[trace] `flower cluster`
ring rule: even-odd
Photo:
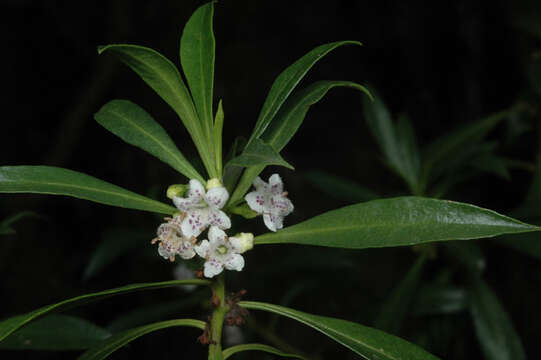
[[[178,254],[182,259],[192,259],[196,254],[205,259],[204,270],[204,276],[210,278],[221,273],[223,269],[241,271],[244,266],[244,259],[241,254],[253,247],[253,235],[249,233],[241,233],[233,237],[228,237],[224,231],[231,227],[231,220],[222,209],[229,198],[228,192],[218,179],[212,179],[207,182],[206,188],[197,180],[191,179],[186,194],[182,194],[185,185],[171,187],[168,193],[176,207],[180,210],[179,214],[171,218],[165,218],[166,222],[158,227],[157,236],[151,243],[159,243],[158,250],[159,255],[173,262]],[[249,207],[254,211],[263,215],[264,223],[272,231],[283,228],[283,218],[293,210],[293,206],[283,189],[282,180],[275,174],[270,177],[268,185],[258,177],[254,181],[255,191],[246,195],[245,199]],[[207,238],[198,243],[197,237],[207,229],[209,228]]]

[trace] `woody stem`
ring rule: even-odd
[[[224,317],[229,309],[225,301],[225,276],[222,272],[211,285],[216,297],[219,301],[219,305],[214,310],[210,322],[210,336],[209,355],[208,360],[223,360],[221,340]]]

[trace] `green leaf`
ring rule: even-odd
[[[253,132],[249,140],[249,143],[262,135],[289,95],[300,81],[311,68],[314,64],[330,52],[340,46],[350,44],[363,45],[356,41],[341,41],[322,45],[317,47],[308,53],[284,70],[275,80],[271,88],[263,105]]]
[[[215,40],[213,32],[212,25],[214,7],[213,2],[208,2],[197,9],[192,15],[184,27],[180,45],[180,56],[181,64],[189,86],[199,117],[208,140],[212,145],[213,109],[212,105],[213,99],[214,67],[215,57]]]
[[[398,334],[403,322],[406,317],[409,308],[416,294],[420,281],[424,264],[426,259],[426,254],[422,254],[417,260],[402,280],[385,301],[378,317],[375,322],[375,327],[382,330],[395,334]]]
[[[311,106],[321,100],[327,93],[331,89],[337,87],[347,87],[359,90],[368,96],[368,98],[372,99],[370,92],[363,86],[353,82],[345,81],[318,81],[297,93],[282,106],[275,118],[261,137],[266,142],[279,152],[282,150],[295,134],[301,125],[307,113]]]
[[[380,196],[370,189],[366,188],[351,180],[318,170],[313,170],[305,173],[305,178],[316,187],[316,188],[325,193],[340,200],[346,201],[350,203],[356,203],[376,199],[380,197]]]
[[[26,217],[31,217],[40,218],[41,216],[34,212],[30,211],[23,211],[9,217],[0,222],[0,235],[3,234],[14,234],[15,230],[11,227],[11,225]]]
[[[207,280],[193,279],[191,280],[178,280],[161,282],[133,284],[103,291],[79,296],[37,309],[31,312],[6,319],[0,322],[0,341],[4,339],[18,329],[30,322],[48,313],[62,311],[72,307],[103,299],[112,296],[145,290],[149,290],[184,285],[208,285],[211,283]]]
[[[223,180],[224,185],[230,194],[232,193],[235,186],[241,174],[242,174],[243,168],[236,166],[231,166],[227,164],[224,169]],[[226,159],[230,160],[231,159],[241,154],[243,149],[246,145],[247,141],[244,137],[236,137],[229,151]]]
[[[479,141],[485,137],[487,133],[499,123],[512,114],[520,110],[519,106],[509,110],[496,113],[486,118],[474,122],[457,130],[450,132],[434,141],[425,148],[421,175],[421,179],[424,186],[428,185],[431,175],[431,171],[434,166],[441,163],[445,164],[447,160],[454,157],[455,153],[466,147]]]
[[[402,339],[375,329],[351,322],[339,319],[314,315],[276,305],[265,303],[249,301],[241,301],[239,305],[248,309],[260,310],[275,313],[293,319],[313,328],[348,348],[366,359],[382,360],[386,359],[391,360],[403,359],[414,360],[421,360],[439,359],[421,348]]]
[[[110,332],[86,320],[75,317],[63,315],[50,315],[34,322],[20,329],[9,336],[0,343],[0,349],[23,350],[50,350],[54,351],[81,350],[87,349],[96,345],[107,338],[111,336]]]
[[[228,162],[227,166],[232,166],[247,167],[269,165],[278,165],[286,167],[290,169],[295,169],[290,164],[286,162],[274,148],[260,139],[255,139],[253,142],[249,143],[242,153]]]
[[[527,359],[520,339],[503,307],[496,296],[488,286],[478,277],[474,282],[471,295],[471,312],[473,319],[477,336],[481,344],[481,348],[487,360],[518,360]]]
[[[142,241],[148,242],[149,233],[141,229],[137,230],[132,228],[116,228],[108,230],[104,233],[101,241],[91,255],[90,259],[83,275],[83,279],[87,280],[95,276],[119,257],[126,254],[130,251],[142,245]]]
[[[246,351],[260,351],[265,352],[279,356],[284,357],[294,358],[301,359],[306,359],[299,355],[286,353],[278,349],[268,345],[255,343],[250,344],[244,344],[233,346],[223,350],[223,359],[225,360],[235,354],[239,352]]]
[[[0,193],[33,193],[65,195],[92,201],[108,205],[166,214],[172,214],[176,211],[174,207],[132,192],[85,174],[67,169],[47,166],[2,166],[0,170]]]
[[[268,233],[255,238],[255,244],[265,244],[288,243],[348,248],[363,248],[411,245],[435,241],[462,240],[490,237],[508,233],[519,233],[541,230],[541,228],[501,215],[493,211],[467,204],[457,202],[417,197],[400,197],[372,201],[348,206],[322,214],[299,224],[285,228],[274,233]]]
[[[413,129],[406,117],[402,117],[396,127],[393,123],[391,115],[383,101],[379,96],[374,96],[374,100],[363,98],[363,106],[365,119],[372,133],[376,139],[389,165],[408,185],[411,191],[415,194],[419,193],[419,157]]]
[[[205,181],[203,178],[186,159],[176,146],[164,129],[141,107],[127,100],[112,100],[101,108],[94,116],[98,123],[128,143],[144,150],[168,164],[180,173],[190,179],[197,179],[201,182]]]
[[[224,119],[224,113],[221,99],[218,104],[218,108],[216,114],[213,127],[214,131],[214,139],[216,159],[217,169],[218,174],[221,178],[222,172],[222,161],[223,163],[222,154],[222,146],[223,146],[222,142]]]
[[[110,354],[134,340],[146,334],[162,329],[171,327],[184,326],[197,328],[203,330],[205,329],[205,322],[199,320],[189,319],[175,319],[142,326],[119,333],[112,336],[101,343],[82,354],[77,360],[98,360],[105,359]]]
[[[178,115],[191,136],[208,171],[212,169],[211,155],[201,127],[197,113],[190,94],[187,89],[177,68],[173,63],[158,52],[152,49],[141,46],[125,44],[114,44],[98,47],[98,53],[101,54],[106,51],[111,52],[132,69],[168,104],[169,104]]]

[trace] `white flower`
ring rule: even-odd
[[[230,196],[227,191],[216,178],[209,180],[209,190],[206,192],[203,186],[198,180],[192,179],[189,183],[189,188],[186,198],[176,196],[172,198],[175,205],[179,210],[186,212],[186,216],[181,225],[181,228],[184,235],[190,237],[196,237],[209,226],[216,226],[222,229],[227,229],[231,227],[231,222],[228,216],[224,212],[220,210],[225,204]]]
[[[265,183],[260,177],[256,177],[253,184],[256,190],[247,194],[245,197],[246,202],[253,211],[263,215],[264,222],[268,229],[272,231],[283,228],[283,218],[292,212],[294,208],[292,203],[287,197],[287,192],[283,192],[283,184],[281,179],[278,174],[273,174],[269,179],[269,184]]]
[[[216,226],[211,226],[208,235],[209,240],[204,240],[194,248],[198,255],[206,259],[204,266],[204,277],[211,278],[219,274],[223,271],[224,267],[228,270],[232,270],[241,271],[244,266],[244,258],[239,254],[242,250],[241,241],[235,237],[228,238],[224,231]]]
[[[173,262],[177,254],[184,259],[190,259],[195,256],[195,252],[193,248],[194,240],[196,239],[184,236],[181,229],[181,225],[183,217],[181,216],[176,216],[173,218],[166,218],[167,222],[160,225],[157,230],[157,238],[151,240],[153,244],[159,241],[158,253],[163,257]]]

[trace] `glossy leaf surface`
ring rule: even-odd
[[[104,46],[97,48],[100,54],[107,51],[113,53],[122,61],[138,74],[164,101],[171,106],[178,115],[192,138],[208,170],[211,164],[211,155],[207,146],[197,112],[194,105],[190,94],[177,68],[171,61],[155,50],[141,46],[125,44],[113,44]]]
[[[98,123],[128,143],[142,149],[163,161],[185,176],[189,179],[197,179],[201,182],[205,181],[201,176],[186,159],[166,132],[143,108],[127,100],[112,100],[101,108],[94,116]]]
[[[471,295],[471,311],[474,322],[476,332],[486,359],[491,360],[521,360],[526,359],[526,357],[521,341],[512,324],[510,319],[499,300],[489,287],[480,279],[475,279]]]
[[[265,352],[282,357],[302,359],[306,359],[299,355],[286,353],[274,347],[268,345],[262,344],[253,343],[251,344],[244,344],[233,346],[223,350],[223,359],[225,360],[237,353],[247,351],[258,351]]]
[[[107,338],[111,336],[110,332],[86,320],[72,316],[60,315],[55,314],[43,318],[33,322],[13,333],[0,343],[0,349],[27,350],[50,350],[54,351],[81,350],[87,349],[96,345]]]
[[[166,214],[173,214],[177,209],[171,206],[135,193],[85,174],[62,168],[46,166],[5,166],[0,168],[0,193],[37,193],[44,194],[65,195],[92,201],[108,205]]]
[[[83,354],[77,359],[82,360],[99,360],[104,359],[110,354],[134,340],[146,334],[165,328],[181,326],[194,327],[203,330],[205,329],[205,322],[199,320],[189,319],[177,319],[175,320],[170,320],[142,326],[122,332],[123,333],[116,334],[104,341],[100,344],[92,348]]]
[[[541,228],[501,215],[493,211],[467,204],[449,201],[417,197],[400,197],[370,201],[365,203],[348,206],[322,214],[299,224],[291,226],[273,233],[269,233],[256,237],[255,244],[289,243],[349,248],[357,248],[384,247],[410,245],[434,241],[463,240],[490,237],[508,233],[518,233],[541,230]]]
[[[195,285],[208,285],[211,283],[206,280],[192,279],[194,280],[179,280],[151,283],[147,283],[133,284],[103,291],[79,296],[40,308],[31,312],[6,319],[0,322],[0,341],[4,339],[19,328],[36,319],[49,313],[61,311],[72,307],[103,299],[111,296],[120,295],[133,292],[145,290],[149,290],[190,284]]]
[[[314,315],[276,305],[265,303],[249,301],[243,301],[238,304],[248,309],[260,310],[275,313],[293,319],[313,328],[348,348],[366,359],[373,360],[396,360],[400,359],[407,360],[434,360],[439,358],[432,355],[415,345],[397,337],[372,328],[344,320],[333,318]]]
[[[284,70],[275,80],[269,92],[260,112],[256,125],[249,142],[262,135],[289,95],[300,81],[316,62],[333,50],[340,46],[349,44],[362,45],[358,42],[354,41],[341,41],[322,45],[317,47],[308,53]]]

